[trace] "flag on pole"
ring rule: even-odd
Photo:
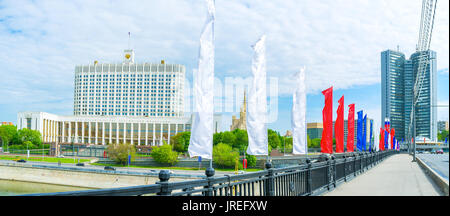
[[[348,121],[348,125],[347,146],[347,152],[353,152],[354,150],[354,135],[355,137],[354,130],[354,122],[355,114],[354,116],[355,108],[355,104],[350,104],[349,106]]]
[[[367,141],[367,115],[368,114],[364,115],[363,122],[363,137],[362,148],[365,152],[366,151]]]
[[[213,103],[214,97],[214,32],[215,10],[214,0],[206,0],[208,9],[206,22],[200,37],[200,44],[198,66],[198,71],[195,71],[193,85],[195,115],[192,124],[190,140],[188,151],[190,157],[200,156],[203,158],[212,159],[213,137],[213,115],[214,107]]]
[[[395,149],[395,145],[394,147],[395,141],[394,142],[395,134],[395,129],[393,128],[392,127],[390,132],[391,136],[391,143],[392,149]]]
[[[344,151],[344,96],[342,96],[339,100],[338,102],[339,104],[337,111],[337,116],[334,129],[336,141],[336,153],[343,153]]]
[[[384,144],[385,140],[384,138],[385,136],[385,130],[382,128],[380,128],[380,150],[384,151],[385,149],[385,142]]]
[[[265,46],[265,41],[266,37],[264,34],[252,47],[254,51],[254,55],[252,61],[252,66],[253,82],[249,91],[247,113],[247,121],[248,143],[247,153],[250,155],[268,155],[268,148],[267,125],[266,127],[267,119],[267,113],[266,108],[267,104],[266,91],[266,69]]]
[[[293,137],[293,154],[307,154],[307,145],[306,122],[306,94],[305,71],[305,66],[296,74],[296,80],[297,88],[293,96],[292,120],[292,125],[293,129],[292,133]]]
[[[372,135],[373,127],[373,120],[370,120],[370,129],[369,144],[369,151],[372,152],[372,143],[373,145],[372,141],[372,139],[373,133]]]
[[[389,149],[389,135],[388,130],[385,130],[385,134],[383,135],[385,135],[384,139],[385,145],[385,149]]]
[[[332,147],[333,143],[332,138],[332,128],[333,130],[332,121],[332,103],[333,95],[332,97],[333,87],[331,87],[321,92],[325,97],[325,104],[322,112],[323,114],[323,129],[321,141],[321,152],[323,153],[327,153],[332,154]]]
[[[360,112],[357,112],[358,117],[357,122],[357,147],[358,151],[362,151],[364,149],[362,148],[363,142],[363,111],[358,111]]]

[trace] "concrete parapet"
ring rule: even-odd
[[[438,186],[443,191],[446,196],[449,196],[449,182],[442,177],[437,173],[430,167],[424,162],[419,158],[417,156],[416,159],[418,163]]]

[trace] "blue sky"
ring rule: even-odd
[[[290,128],[291,95],[295,87],[290,77],[302,67],[306,65],[307,97],[307,120],[320,122],[323,103],[322,90],[334,85],[334,114],[337,107],[337,101],[341,95],[345,94],[345,105],[355,103],[358,110],[362,109],[377,121],[380,117],[380,51],[399,48],[408,57],[414,52],[418,37],[422,0],[314,0],[292,0],[274,1],[252,0],[216,0],[215,45],[215,76],[222,81],[227,77],[250,77],[252,51],[250,46],[263,34],[267,34],[267,77],[278,78],[278,119],[268,126],[283,132]],[[131,47],[135,50],[137,62],[158,62],[163,58],[169,63],[185,64],[188,79],[192,81],[192,71],[197,65],[199,38],[206,15],[206,2],[199,0],[169,0],[165,1],[147,0],[136,1],[132,0],[60,1],[45,0],[35,1],[0,0],[0,121],[11,121],[16,123],[17,111],[41,111],[64,115],[73,114],[73,76],[75,65],[91,63],[95,60],[108,63],[120,62],[123,50],[128,47],[128,32],[131,32]],[[438,104],[448,104],[449,90],[448,54],[449,50],[449,12],[448,1],[439,1],[431,46],[438,54]],[[228,129],[234,113],[226,112],[223,117],[223,129]],[[448,120],[448,108],[439,108],[438,119]]]

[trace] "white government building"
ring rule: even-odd
[[[180,132],[190,131],[193,114],[189,117],[184,117],[184,94],[185,66],[177,64],[166,64],[162,60],[160,64],[150,63],[134,64],[134,50],[124,50],[124,62],[117,64],[108,64],[95,62],[94,64],[75,66],[74,116],[64,116],[41,112],[18,112],[17,129],[27,128],[40,131],[42,135],[43,142],[98,144],[104,145],[110,143],[129,143],[139,145],[161,145],[165,141],[170,145],[170,137]],[[219,131],[221,115],[214,115],[214,122],[215,132]]]

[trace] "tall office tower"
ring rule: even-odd
[[[411,118],[410,115],[412,110],[413,90],[417,74],[418,66],[418,59],[419,53],[417,52],[411,55],[410,59],[405,59],[405,55],[398,51],[386,50],[381,53],[381,101],[382,105],[381,118],[381,126],[387,117],[391,123],[391,128],[395,128],[396,132],[396,136],[398,140],[411,137],[413,132],[409,131]],[[416,136],[428,138],[435,141],[437,137],[437,110],[436,106],[437,101],[436,58],[436,52],[429,50],[429,63],[423,76],[422,87],[419,92],[419,101],[416,106]]]
[[[116,64],[99,63],[77,66],[75,68],[74,111],[74,115],[91,116],[143,116],[166,117],[180,117],[184,115],[184,90],[185,66],[177,64],[166,64],[162,60],[160,64],[150,63],[134,63],[134,50],[124,50],[124,62]]]
[[[381,87],[381,102],[382,106],[381,121],[381,125],[384,125],[385,118],[389,118],[391,123],[391,127],[395,128],[397,137],[404,137],[405,125],[405,114],[404,109],[405,105],[404,94],[404,73],[405,55],[397,51],[388,50],[381,53],[381,78],[382,82]]]
[[[418,101],[416,105],[415,113],[416,119],[416,136],[421,137],[426,137],[432,140],[437,140],[437,97],[437,77],[436,56],[436,52],[432,51],[428,51],[428,56],[429,62],[423,75],[421,87],[418,94]],[[418,58],[420,55],[419,51],[410,56],[413,63],[413,80],[416,80],[416,76],[418,75]]]

